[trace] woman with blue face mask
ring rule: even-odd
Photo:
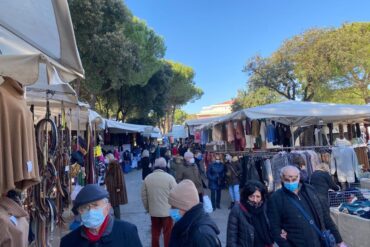
[[[211,198],[213,209],[214,210],[216,210],[216,208],[220,209],[221,196],[221,192],[225,187],[225,178],[226,170],[225,166],[221,161],[221,157],[218,155],[216,155],[214,163],[213,163],[209,166],[207,170],[208,186],[211,191]]]
[[[62,238],[60,245],[62,247],[69,247],[73,246],[86,247],[95,245],[104,247],[105,246],[119,246],[124,242],[125,246],[136,247],[142,246],[138,235],[136,226],[127,222],[119,220],[115,220],[110,214],[111,205],[109,204],[107,191],[101,187],[95,184],[89,184],[82,189],[76,197],[72,209],[75,214],[81,214],[82,226],[71,232]]]

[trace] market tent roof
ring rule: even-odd
[[[88,123],[95,124],[99,125],[104,119],[96,112],[90,109],[89,110],[89,105],[85,103],[80,102],[73,107],[65,107],[66,119],[68,126],[71,125],[71,130],[78,130],[85,131]],[[40,120],[45,117],[46,113],[46,101],[40,102],[41,103],[34,106],[34,119],[36,124]],[[61,112],[61,104],[60,103],[56,104],[50,104],[50,109],[51,117],[53,120],[58,117]]]
[[[177,139],[182,138],[187,138],[188,136],[187,132],[185,128],[185,126],[181,125],[174,125],[172,126],[172,130],[171,132],[167,134],[167,136],[171,136]]]
[[[84,77],[84,72],[77,48],[71,19],[67,0],[13,0],[11,1],[0,1],[0,75],[5,76],[9,76],[25,85],[33,84],[39,78],[39,64],[42,63],[46,64],[47,74],[49,80],[56,71],[64,82],[68,82],[78,77]]]
[[[238,113],[238,117],[244,115],[251,119],[273,119],[279,122],[289,125],[297,126],[311,124],[318,124],[320,120],[326,123],[344,121],[357,121],[370,118],[370,105],[357,105],[343,104],[325,103],[309,102],[291,101],[281,102],[282,103],[271,104],[245,109]]]
[[[196,126],[205,125],[222,121],[225,117],[226,116],[222,116],[220,117],[213,117],[209,118],[197,119],[189,120],[185,121],[185,125],[190,126]]]
[[[69,106],[71,107],[79,105],[78,97],[74,89],[67,83],[63,83],[59,77],[58,74],[54,74],[51,80],[51,84],[48,83],[47,77],[45,69],[45,65],[40,65],[39,77],[36,83],[26,87],[26,99],[28,104],[39,105],[41,104],[44,105],[47,98],[51,102],[59,102],[59,103],[63,102],[65,106]]]
[[[110,132],[113,133],[141,133],[145,132],[145,128],[149,128],[153,129],[153,127],[151,126],[145,125],[141,125],[125,123],[120,122],[113,120],[105,119],[103,124],[99,125],[101,126],[99,127],[103,129],[106,128],[110,129]]]

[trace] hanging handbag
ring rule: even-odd
[[[290,197],[288,197],[288,198],[298,210],[302,213],[304,217],[309,223],[315,231],[319,236],[324,247],[335,247],[336,245],[336,241],[333,235],[330,231],[331,230],[325,230],[321,231],[316,225],[313,219],[312,220],[309,216],[299,203]]]

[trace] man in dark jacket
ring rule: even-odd
[[[185,179],[173,188],[170,193],[169,199],[169,203],[172,207],[170,214],[175,223],[176,222],[172,230],[169,247],[221,247],[221,244],[217,236],[220,232],[216,224],[212,220],[209,215],[204,212],[203,205],[199,203],[199,199],[197,190],[194,184],[191,180]]]
[[[319,199],[316,195],[315,189],[310,185],[304,183],[300,185],[300,172],[295,166],[287,166],[281,169],[281,180],[283,184],[283,187],[275,192],[272,196],[269,202],[268,214],[270,222],[272,235],[276,243],[281,247],[289,247],[293,246],[306,247],[318,247],[323,246],[320,238],[318,234],[295,205],[292,200],[296,201],[306,212],[320,230],[330,230],[339,246],[345,246],[336,227],[327,211],[323,209]],[[283,228],[287,233],[286,239],[282,238],[281,234]]]
[[[108,192],[102,188],[95,184],[89,184],[80,191],[76,198],[72,210],[76,213],[80,213],[83,225],[79,227],[62,238],[60,245],[62,247],[70,247],[74,246],[83,247],[97,246],[104,247],[114,247],[123,245],[126,247],[140,247],[142,246],[139,238],[136,226],[125,221],[115,220],[109,213],[111,207],[108,201]]]

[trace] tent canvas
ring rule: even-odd
[[[111,133],[141,133],[145,132],[145,128],[149,128],[147,127],[154,128],[151,126],[145,125],[141,125],[125,123],[120,122],[113,120],[106,119],[105,118],[104,123],[100,124],[100,128],[102,129],[107,128],[109,129]]]
[[[56,70],[64,82],[68,82],[78,77],[84,77],[84,72],[77,48],[67,0],[14,0],[10,1],[0,1],[0,76],[9,76],[25,85],[33,84],[39,78],[39,63],[46,64],[47,76],[49,81]]]
[[[321,121],[325,123],[344,121],[362,121],[370,117],[370,105],[357,105],[343,104],[325,103],[309,102],[291,101],[281,102],[282,103],[270,104],[256,107],[242,110],[243,115],[251,119],[272,119],[285,124],[295,126],[300,126],[312,124],[317,124]]]

